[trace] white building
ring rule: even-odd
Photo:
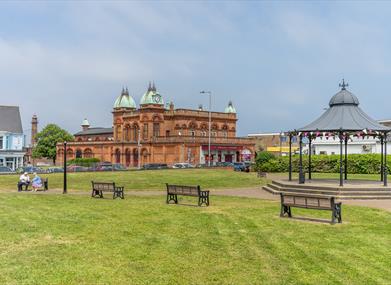
[[[348,154],[358,154],[381,153],[381,144],[378,138],[367,137],[361,138],[354,137],[350,137],[348,145]],[[340,154],[340,142],[338,137],[333,138],[319,137],[312,141],[312,153],[317,155],[322,154],[329,155],[336,154]],[[304,152],[308,154],[308,143],[304,148]],[[343,152],[345,151],[343,148]],[[345,148],[345,146],[342,147]]]
[[[22,148],[25,146],[25,136],[24,138],[19,108],[20,107],[12,106],[0,106],[0,166],[5,166],[9,167],[14,170],[19,167],[23,166],[23,158],[25,153]]]

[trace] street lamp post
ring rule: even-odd
[[[204,94],[209,94],[209,125],[208,142],[208,165],[210,168],[211,164],[211,106],[212,102],[211,95],[211,91],[202,91],[199,93]]]
[[[64,145],[64,155],[63,159],[64,165],[64,175],[63,190],[63,194],[67,194],[67,143],[65,140]]]
[[[140,171],[141,167],[141,160],[140,162],[141,155],[140,150],[141,146],[140,141],[141,137],[140,139],[140,127],[138,130],[138,145],[137,143],[138,149],[138,168]]]

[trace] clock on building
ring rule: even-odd
[[[155,103],[160,103],[161,99],[161,96],[159,95],[153,95],[152,98]]]

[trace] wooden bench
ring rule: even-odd
[[[266,178],[267,174],[266,172],[258,171],[257,173],[257,177],[260,178]]]
[[[209,207],[209,191],[202,191],[199,185],[197,186],[175,185],[170,185],[166,183],[167,191],[167,198],[166,203],[169,204],[172,200],[176,205],[178,202],[177,196],[179,195],[186,196],[198,197],[198,206],[202,206],[204,204]]]
[[[310,209],[323,210],[327,210],[332,211],[332,215],[331,222],[333,224],[337,221],[342,224],[342,215],[341,211],[342,203],[335,203],[335,197],[325,197],[311,196],[299,194],[292,194],[280,193],[281,199],[281,211],[280,216],[283,217],[288,214],[288,217],[292,217],[291,208],[292,207]]]
[[[124,187],[120,187],[116,186],[114,182],[96,182],[92,181],[92,192],[91,197],[96,197],[103,198],[103,192],[113,192],[113,199],[119,198],[124,199]]]
[[[38,190],[47,191],[48,189],[48,178],[41,178],[42,182],[42,188],[36,189]],[[21,186],[21,191],[30,191],[29,188],[32,184],[31,182],[27,185],[25,185]],[[17,183],[17,188],[19,187]],[[24,187],[24,190],[23,189]]]

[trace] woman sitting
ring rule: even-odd
[[[32,181],[32,185],[33,191],[37,192],[37,189],[42,188],[43,184],[42,186],[42,179],[36,174],[38,173],[34,173],[34,177]]]

